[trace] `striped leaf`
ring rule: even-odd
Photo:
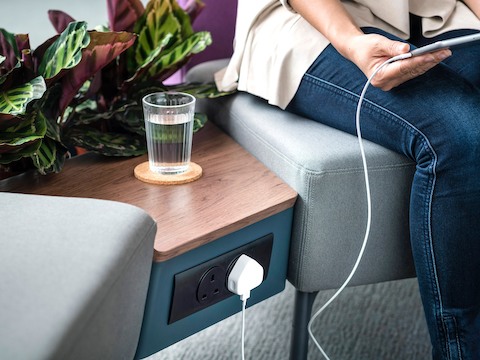
[[[42,141],[38,149],[31,155],[34,165],[41,174],[45,174],[53,172],[58,172],[62,169],[65,159],[66,149],[59,143],[47,137],[45,137]]]
[[[0,164],[6,164],[15,161],[22,159],[20,158],[31,156],[39,147],[46,133],[46,123],[42,117],[38,117],[36,112],[33,112],[29,117],[25,118],[23,122],[1,132],[0,133]]]
[[[40,75],[27,83],[15,88],[0,93],[0,113],[12,114],[13,115],[24,114],[28,103],[34,100],[41,98],[46,90],[46,85],[44,80]]]
[[[90,79],[102,69],[113,61],[123,52],[132,46],[136,39],[136,35],[128,32],[113,32],[105,33],[92,31],[90,36],[91,40],[90,44],[83,50],[83,58],[80,64],[65,75],[62,79],[62,95],[59,102],[59,108],[61,114],[67,107],[86,81]]]
[[[35,152],[39,147],[42,141],[38,140],[38,141],[31,143],[26,144],[21,147],[17,146],[8,148],[7,145],[0,144],[0,164],[8,164],[19,160],[23,158],[28,157]]]
[[[21,57],[14,34],[9,32],[2,28],[0,28],[0,54],[4,56],[5,58],[4,62],[3,62],[2,66],[9,69],[13,68]]]
[[[124,81],[121,87],[124,91],[128,89],[132,84],[136,82],[137,79],[142,79],[148,72],[150,68],[161,54],[165,47],[169,43],[172,36],[171,34],[167,34],[163,40],[158,47],[151,52],[145,60],[143,64],[136,65],[136,69],[134,74],[129,78]]]
[[[0,133],[0,144],[8,144],[14,146],[18,146],[28,142],[43,138],[47,131],[47,126],[45,120],[42,116],[38,116],[38,114],[36,111],[31,113],[28,117],[24,118],[23,117],[23,121],[1,132]]]
[[[132,134],[125,134],[109,132],[102,132],[96,129],[89,127],[83,127],[79,126],[74,128],[66,134],[65,141],[71,146],[78,146],[97,153],[108,156],[137,156],[146,153],[146,147],[145,138],[142,136],[136,136]]]
[[[79,106],[74,109],[74,113],[71,113],[66,121],[64,121],[65,126],[71,127],[81,125],[87,125],[99,122],[105,120],[109,120],[114,118],[118,113],[120,118],[124,119],[124,115],[128,108],[136,104],[135,102],[127,102],[110,111],[101,112],[97,107],[97,103],[91,100],[87,100]]]
[[[181,39],[186,38],[191,36],[194,32],[192,25],[192,20],[188,13],[181,7],[178,2],[174,0],[171,3],[173,12],[180,24],[181,34]],[[200,1],[197,8],[200,9],[202,4]],[[189,4],[184,4],[187,5]]]
[[[143,14],[144,10],[143,3],[139,0],[107,0],[108,17],[109,21],[109,26],[112,31],[130,31],[132,27],[138,18]]]
[[[153,77],[159,77],[162,81],[161,76],[166,73],[171,73],[171,69],[176,65],[179,66],[184,64],[192,55],[203,51],[206,47],[212,43],[210,32],[197,32],[167,52],[166,52],[150,67],[149,74]]]
[[[39,67],[39,73],[47,79],[50,79],[59,74],[62,69],[67,69],[75,67],[82,60],[82,49],[86,48],[90,41],[90,37],[87,31],[87,26],[86,22],[72,22],[67,27],[49,48],[46,50]]]
[[[13,115],[0,113],[0,133],[11,127],[13,127],[23,122],[24,118],[20,116]]]
[[[140,65],[145,64],[150,54],[160,47],[164,47],[164,40],[167,36],[172,38],[172,42],[175,42],[181,31],[181,26],[174,14],[170,0],[153,0],[148,3],[143,16],[137,23],[135,27],[135,31],[139,36],[135,50],[135,57],[136,65]]]

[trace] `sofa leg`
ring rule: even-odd
[[[306,360],[308,353],[308,341],[309,343],[308,324],[311,316],[312,308],[315,299],[318,292],[309,293],[296,290],[295,299],[294,312],[293,327],[291,343],[290,360]]]

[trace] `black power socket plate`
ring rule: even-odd
[[[264,280],[267,278],[273,243],[273,234],[269,234],[265,236],[194,267],[177,274],[174,277],[174,288],[172,302],[170,310],[169,323],[170,324],[229,297],[235,295],[227,289],[227,277],[236,260],[244,253],[254,259],[262,265],[264,269]]]

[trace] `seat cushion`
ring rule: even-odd
[[[139,208],[116,202],[99,200],[4,193],[0,193],[2,232],[0,244],[0,346],[2,359],[132,359],[135,353],[141,326],[152,261],[156,225],[152,218]]]
[[[299,290],[309,292],[338,287],[343,283],[352,269],[361,247],[365,231],[367,214],[364,175],[357,137],[305,118],[291,114],[270,105],[265,101],[246,93],[237,93],[222,98],[199,101],[197,111],[203,112],[226,132],[300,194],[295,206],[288,279]],[[409,240],[408,212],[411,183],[415,167],[414,163],[405,157],[366,140],[365,145],[370,176],[373,206],[371,234],[364,257],[350,285],[366,284],[415,276]],[[187,75],[187,81],[212,81],[212,73],[225,65],[225,61],[216,61],[196,66]]]

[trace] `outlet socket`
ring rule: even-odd
[[[273,234],[269,234],[247,244],[187,270],[177,274],[174,277],[174,288],[169,319],[170,324],[207,307],[212,305],[233,295],[227,288],[227,276],[234,264],[237,258],[244,254],[250,256],[262,265],[264,269],[264,280],[267,278],[273,243]]]
[[[226,279],[226,268],[217,265],[207,270],[203,275],[198,285],[197,292],[197,301],[202,304],[205,303],[210,303],[219,297],[223,297],[228,290],[224,287],[224,283]]]

